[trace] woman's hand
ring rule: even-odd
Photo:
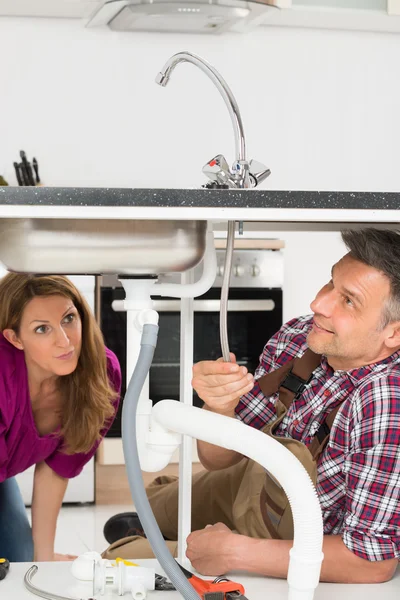
[[[52,561],[72,561],[79,557],[75,556],[77,555],[64,554],[54,553]]]
[[[34,562],[41,562],[64,561],[74,561],[77,557],[76,555],[64,554],[45,552],[35,552],[34,557]]]

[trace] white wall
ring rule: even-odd
[[[80,21],[1,18],[0,23],[0,54],[2,61],[0,88],[0,171],[15,185],[12,164],[21,149],[38,158],[44,184],[57,186],[198,187],[204,182],[200,169],[207,159],[220,152],[233,161],[233,138],[228,113],[216,89],[204,74],[188,63],[177,67],[166,90],[155,85],[154,77],[170,55],[181,50],[196,52],[213,64],[227,80],[238,101],[246,131],[249,156],[264,162],[272,169],[272,175],[263,185],[264,189],[400,191],[399,147],[400,131],[400,35],[269,28],[261,28],[247,35],[230,34],[220,37],[195,35],[115,33],[108,30],[86,30]],[[344,252],[337,234],[286,234],[285,319],[307,310],[313,292],[328,278],[330,263]]]

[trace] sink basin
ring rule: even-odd
[[[62,274],[105,274],[110,273],[140,275],[155,275],[172,272],[182,272],[195,266],[204,256],[207,225],[206,221],[172,221],[79,219],[46,219],[16,218],[0,220],[0,261],[11,271],[41,274],[45,273]]]

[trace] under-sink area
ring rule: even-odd
[[[65,274],[105,274],[110,273],[140,275],[158,275],[162,273],[182,272],[192,268],[200,262],[204,255],[206,243],[207,222],[198,220],[141,220],[109,219],[18,218],[0,219],[0,257],[7,269],[16,272]]]

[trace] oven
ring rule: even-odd
[[[234,253],[228,303],[228,338],[230,351],[234,353],[239,364],[245,365],[253,374],[258,364],[260,355],[266,342],[280,328],[282,321],[283,256],[281,250],[261,249],[235,249]],[[180,385],[180,299],[154,297],[154,307],[159,314],[159,327],[158,342],[149,376],[150,398],[155,403],[163,399],[179,399]],[[202,296],[194,299],[194,362],[205,360],[214,360],[221,356],[219,320],[220,300],[225,250],[217,250],[217,276],[213,287]],[[100,291],[101,299],[100,322],[106,345],[115,352],[121,364],[123,383],[122,398],[126,389],[126,312],[115,312],[111,306],[113,301],[125,298],[125,292],[116,276],[103,276]],[[121,404],[118,414],[107,437],[121,437]],[[159,281],[178,282],[179,276],[160,276]],[[202,406],[202,402],[194,392],[193,400],[194,406]],[[200,276],[195,272],[195,280]]]

